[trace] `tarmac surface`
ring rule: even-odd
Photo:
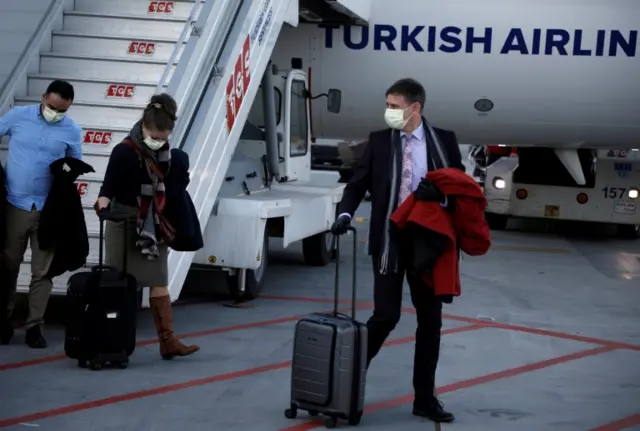
[[[589,228],[589,236],[567,235],[567,227],[526,226],[516,223],[516,229],[493,233],[494,247],[483,257],[464,257],[462,264],[463,294],[450,305],[446,305],[440,362],[437,377],[439,397],[457,421],[439,426],[411,415],[412,390],[411,381],[415,319],[407,288],[404,317],[372,365],[367,376],[366,413],[359,428],[381,431],[402,430],[519,431],[599,431],[640,430],[640,242],[618,240]],[[201,351],[191,357],[161,361],[149,310],[139,312],[138,346],[127,370],[107,369],[97,372],[77,368],[76,362],[64,357],[62,321],[64,297],[52,299],[46,332],[49,348],[37,352],[23,345],[23,331],[19,330],[10,346],[0,346],[0,427],[8,430],[79,431],[198,431],[202,430],[299,431],[324,428],[323,423],[300,412],[297,419],[286,419],[283,413],[289,402],[293,324],[305,313],[331,309],[334,267],[312,268],[303,266],[299,245],[283,251],[274,239],[263,296],[246,309],[228,308],[209,291],[223,284],[209,273],[192,275],[188,290],[174,309],[176,330],[187,342],[201,345]],[[366,246],[368,204],[362,204],[358,214],[358,320],[366,320],[371,313],[372,273]],[[342,308],[348,309],[352,237],[342,240]]]

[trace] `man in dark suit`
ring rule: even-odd
[[[415,349],[413,382],[415,394],[413,414],[439,422],[452,422],[455,416],[445,410],[434,394],[436,366],[438,362],[442,321],[442,302],[451,302],[451,298],[436,297],[431,289],[405,265],[408,261],[400,234],[395,232],[389,220],[391,214],[411,192],[418,200],[439,201],[444,207],[453,207],[452,203],[431,183],[424,178],[428,171],[445,167],[459,168],[464,171],[457,139],[453,132],[431,127],[422,115],[426,99],[425,89],[414,79],[403,79],[393,84],[386,92],[386,109],[384,118],[389,128],[371,133],[366,147],[345,190],[337,211],[339,215],[332,227],[334,234],[344,234],[366,192],[370,192],[372,205],[369,238],[369,254],[373,257],[374,279],[374,312],[368,323],[368,362],[372,360],[400,319],[403,281],[406,274],[418,320]]]

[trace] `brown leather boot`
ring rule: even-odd
[[[160,345],[160,353],[163,359],[168,360],[172,359],[177,356],[187,356],[192,354],[199,350],[199,346],[195,345],[183,345],[174,334],[172,315],[172,310],[170,298],[167,294],[167,296],[155,297],[150,297],[150,306],[154,318],[154,322],[156,327]]]

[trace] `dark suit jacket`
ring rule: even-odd
[[[391,163],[393,152],[393,145],[401,146],[400,132],[390,129],[387,129],[371,133],[362,156],[354,170],[351,178],[344,190],[343,196],[338,208],[338,214],[349,213],[352,217],[367,191],[370,191],[372,207],[371,212],[369,238],[369,254],[376,256],[379,255],[384,233],[386,215],[391,195]],[[465,170],[462,160],[458,142],[454,132],[433,127],[437,134],[448,159],[449,167]],[[427,139],[428,169],[432,170],[443,167],[439,162],[436,149],[426,129],[425,134]],[[438,161],[439,166],[434,167],[430,155]],[[399,187],[400,179],[400,170],[398,170],[397,186]],[[392,192],[397,195],[398,189]],[[423,117],[423,124],[427,123]]]
[[[53,175],[52,185],[41,214],[37,233],[40,247],[54,252],[54,256],[47,275],[51,278],[62,274],[67,271],[73,271],[85,265],[89,252],[89,242],[87,228],[81,200],[77,187],[74,183],[80,175],[86,174],[94,171],[93,167],[82,161],[71,157],[65,157],[51,163],[50,168]]]

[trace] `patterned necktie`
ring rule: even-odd
[[[402,166],[398,205],[402,204],[407,197],[412,193],[412,176],[413,172],[412,159],[412,147],[411,142],[413,138],[412,134],[407,134],[403,136]]]

